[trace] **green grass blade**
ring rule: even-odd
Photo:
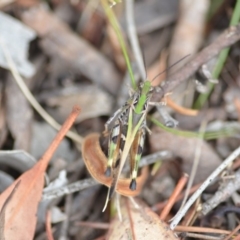
[[[229,53],[230,48],[226,48],[221,51],[217,60],[217,62],[212,74],[212,78],[214,79],[218,79],[219,77],[226,60]],[[214,84],[209,82],[208,83],[208,91],[205,93],[200,94],[195,103],[194,104],[194,108],[197,109],[201,109],[204,105],[209,97],[214,87]],[[237,25],[240,19],[240,0],[237,0],[232,17],[230,23],[231,26]]]
[[[129,73],[131,79],[131,83],[134,90],[135,89],[137,88],[136,83],[132,69],[130,61],[128,55],[126,46],[123,38],[122,35],[118,21],[112,9],[109,5],[107,0],[102,0],[102,5],[106,15],[108,18],[108,19],[116,34],[121,47],[124,57]]]
[[[206,140],[210,140],[217,139],[221,137],[228,137],[236,135],[237,131],[238,132],[240,131],[233,127],[227,127],[221,130],[217,131],[207,131],[203,133],[201,132],[196,132],[179,130],[167,127],[154,118],[153,117],[149,117],[149,118],[151,121],[162,129],[173,134],[180,136],[192,138],[203,138]]]

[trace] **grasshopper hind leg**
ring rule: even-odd
[[[136,181],[138,170],[139,164],[143,151],[144,142],[145,138],[145,128],[141,128],[138,133],[137,133],[133,143],[132,147],[130,151],[131,172],[131,181],[129,187],[132,191],[136,190],[137,186],[137,182]]]
[[[110,136],[109,139],[108,155],[107,168],[105,172],[105,176],[110,177],[112,174],[112,170],[114,166],[115,162],[118,157],[119,153],[120,135],[120,125],[118,121],[113,128]]]

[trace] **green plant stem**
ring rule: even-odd
[[[173,134],[180,136],[194,138],[202,138],[206,140],[211,140],[216,139],[220,137],[226,137],[233,136],[235,133],[236,135],[236,129],[232,128],[229,127],[218,131],[200,132],[196,132],[179,130],[172,128],[167,127],[163,124],[159,122],[159,121],[152,117],[148,117],[153,123],[162,129]]]
[[[102,0],[101,2],[104,10],[108,19],[116,34],[122,50],[125,60],[129,73],[130,76],[133,89],[135,89],[137,88],[136,83],[132,69],[130,61],[128,55],[126,46],[123,38],[122,35],[119,24],[115,15],[112,9],[108,4],[106,0]]]
[[[212,74],[212,78],[214,79],[218,79],[226,60],[229,53],[230,48],[226,48],[221,51],[217,60],[217,62]],[[195,103],[194,104],[194,108],[197,109],[201,109],[204,105],[209,97],[214,87],[214,84],[209,82],[208,83],[208,91],[205,93],[200,94]],[[230,22],[230,26],[233,26],[237,25],[240,19],[240,0],[237,0],[232,17]]]

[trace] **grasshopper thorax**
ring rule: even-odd
[[[151,97],[154,89],[155,88],[151,86],[151,82],[147,80],[148,81],[140,82],[139,84],[137,97],[136,97],[134,105],[135,105],[135,113],[137,114],[141,114],[146,111],[149,100]]]

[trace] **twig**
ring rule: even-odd
[[[166,201],[158,203],[153,206],[152,205],[152,210],[156,212],[156,211],[160,211],[167,205],[168,201]],[[190,190],[189,193],[190,195],[194,193],[201,185],[202,184],[196,184],[198,185],[194,185]],[[186,191],[182,193],[176,198],[176,202],[180,201],[185,195],[185,193]]]
[[[142,157],[139,164],[139,167],[142,167],[155,163],[160,160],[162,161],[171,159],[173,156],[173,154],[169,151],[165,150],[163,151],[159,151],[149,155]]]
[[[67,240],[68,238],[68,232],[69,226],[70,222],[69,224],[70,219],[69,218],[71,210],[72,202],[72,193],[71,195],[67,195],[65,201],[65,209],[66,219],[62,222],[60,230],[60,234],[58,235],[60,235],[58,239],[61,240]]]
[[[42,200],[42,201],[52,199],[58,198],[68,194],[70,194],[84,189],[100,184],[91,178],[89,178],[87,179],[81,180],[68,185],[63,187],[51,190],[48,191],[43,193]]]
[[[181,226],[181,225],[176,227],[175,231],[186,232],[190,232],[207,233],[224,234],[229,234],[230,232],[231,231],[221,229],[209,228],[203,227],[187,226]]]
[[[234,179],[230,180],[226,185],[215,193],[214,196],[207,200],[202,206],[202,208],[201,213],[204,215],[208,214],[210,211],[222,202],[229,198],[233,193],[239,189],[240,183],[240,170],[237,170],[235,174]]]
[[[182,106],[179,105],[175,102],[169,97],[167,97],[167,106],[168,106],[172,109],[181,114],[190,116],[194,116],[198,115],[199,111],[197,110],[186,108]]]
[[[231,163],[235,160],[240,153],[240,147],[238,147],[228,158],[224,160],[220,166],[207,178],[199,188],[192,196],[187,202],[183,208],[178,212],[174,218],[174,219],[170,225],[170,228],[173,229],[175,228],[182,218],[186,213],[191,206],[202,193],[217,176]]]
[[[206,130],[207,123],[208,122],[204,120],[201,124],[199,131],[202,132],[201,139],[198,143],[195,149],[195,155],[193,160],[193,164],[191,170],[190,176],[186,189],[185,195],[183,200],[182,203],[181,207],[184,206],[189,195],[189,192],[193,184],[194,179],[196,175],[197,170],[200,159],[203,142],[203,138],[205,130]]]
[[[195,233],[186,233],[186,237],[190,237],[191,238],[205,240],[203,239],[210,240],[218,240],[223,239],[219,236],[211,236],[203,234]]]
[[[80,226],[92,228],[101,229],[108,230],[110,228],[110,224],[108,223],[97,222],[83,221],[79,221],[75,222],[76,227],[77,226]]]
[[[178,182],[178,183],[170,197],[166,206],[163,211],[162,211],[160,215],[160,219],[164,221],[169,212],[176,201],[177,196],[179,195],[186,184],[186,183],[188,179],[188,175],[186,174],[184,174]]]
[[[228,240],[232,239],[233,236],[236,235],[240,228],[240,223],[227,237],[222,240]]]
[[[197,71],[203,64],[207,62],[218,54],[223,49],[233,44],[239,40],[240,38],[240,24],[236,25],[238,26],[233,26],[229,27],[225,32],[218,37],[215,41],[205,48],[199,53],[188,63],[179,71],[171,76],[171,79],[162,83],[159,89],[155,92],[154,96],[158,101],[162,99],[165,95],[173,90],[179,84],[187,79]]]
[[[51,212],[49,208],[46,213],[46,217],[45,221],[46,231],[47,239],[50,240],[54,240],[52,232],[51,223]]]

